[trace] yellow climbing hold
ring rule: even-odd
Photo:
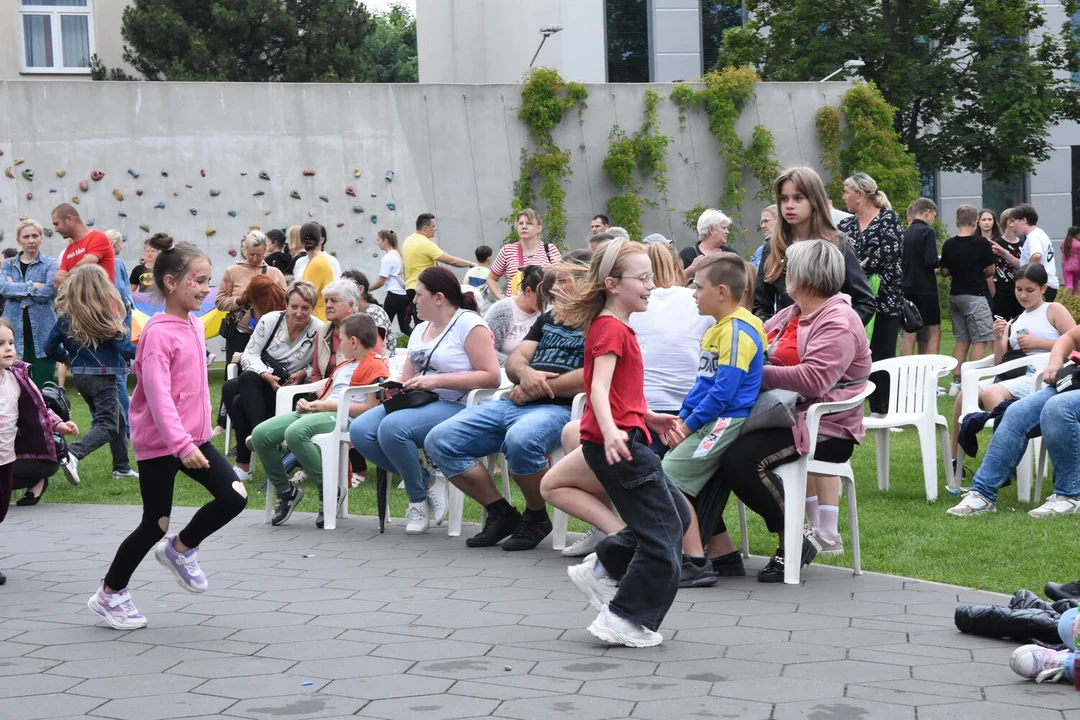
[[[23,164],[25,161],[25,159],[20,157],[15,159],[14,164],[16,166]]]
[[[113,189],[112,194],[115,199],[122,202],[124,200],[124,196],[122,192],[118,189]]]
[[[56,172],[57,176],[60,178],[64,178],[66,175],[66,170],[61,169]]]
[[[6,177],[14,179],[14,175],[12,171],[12,167],[8,165],[5,169],[4,173]]]
[[[207,237],[211,237],[215,235],[217,231],[216,230],[216,229],[211,227],[206,230],[205,233]]]
[[[249,228],[249,230],[259,230],[261,229],[259,225],[250,225]]]
[[[74,196],[71,198],[71,202],[76,205],[80,204],[80,201],[78,196]]]

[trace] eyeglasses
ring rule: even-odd
[[[646,284],[653,283],[655,279],[655,274],[652,272],[650,272],[640,276],[629,276],[621,275],[612,276],[618,279],[635,279],[640,281]]]

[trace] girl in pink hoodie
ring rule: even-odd
[[[158,561],[171,571],[182,588],[199,594],[209,586],[195,555],[202,540],[228,523],[245,508],[247,496],[226,459],[211,445],[211,411],[207,378],[203,326],[191,312],[200,308],[209,291],[211,264],[206,255],[191,243],[177,243],[162,233],[150,241],[159,252],[153,269],[155,289],[165,298],[165,313],[154,316],[143,328],[134,365],[138,383],[131,401],[132,443],[139,466],[143,513],[141,524],[124,540],[97,592],[88,601],[88,607],[112,627],[125,630],[145,627],[147,622],[134,605],[126,587],[133,572],[152,548]],[[214,498],[196,513],[189,524],[176,535],[167,535],[175,477],[180,470],[204,486]]]

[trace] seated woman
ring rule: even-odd
[[[359,270],[351,270],[341,273],[341,280],[351,280],[359,290],[358,300],[355,308],[355,312],[365,313],[371,316],[379,330],[380,339],[375,351],[385,358],[395,357],[397,347],[397,336],[394,331],[390,317],[374,297],[369,293],[367,276]]]
[[[278,498],[271,525],[281,525],[287,521],[304,496],[303,490],[291,484],[283,464],[280,446],[283,441],[318,489],[320,504],[315,526],[323,528],[324,501],[321,454],[312,440],[314,436],[332,431],[336,427],[338,402],[347,387],[373,384],[389,377],[389,369],[374,349],[379,337],[373,320],[366,314],[353,314],[338,322],[339,341],[336,345],[342,361],[331,372],[315,400],[300,399],[295,412],[275,416],[259,424],[252,432],[252,443]],[[352,402],[348,412],[352,418],[378,405],[377,393],[370,393],[360,402]],[[331,315],[331,297],[327,296],[327,316]],[[336,506],[336,498],[331,501],[331,513]]]
[[[1054,491],[1041,506],[1028,512],[1031,517],[1041,518],[1080,513],[1080,460],[1076,451],[1080,444],[1080,392],[1057,392],[1055,383],[1070,353],[1080,350],[1080,325],[1069,331],[1056,341],[1044,370],[1043,378],[1048,385],[1041,390],[1010,405],[996,425],[982,463],[973,477],[971,489],[959,504],[947,510],[948,514],[961,517],[996,512],[997,492],[1018,465],[1027,447],[1028,433],[1041,426],[1043,442],[1053,466]]]
[[[418,316],[423,321],[411,333],[407,350],[407,358],[400,379],[404,391],[427,391],[435,395],[425,398],[421,392],[417,397],[429,402],[387,413],[383,404],[360,416],[350,426],[350,437],[354,447],[377,466],[403,479],[409,499],[406,532],[412,534],[427,532],[429,514],[423,505],[430,502],[436,524],[440,524],[447,511],[447,483],[430,481],[420,463],[419,450],[433,427],[463,409],[469,391],[478,388],[498,388],[501,382],[501,375],[490,331],[475,309],[475,301],[470,294],[463,296],[458,279],[446,268],[435,267],[424,270],[419,276],[415,297]]]
[[[522,276],[518,293],[499,300],[492,304],[485,313],[485,320],[493,335],[496,352],[500,366],[504,366],[507,359],[521,343],[539,316],[541,311],[538,290],[544,279],[545,269],[537,265],[528,265],[521,269]]]
[[[1026,264],[1016,271],[1014,294],[1023,311],[1011,322],[999,317],[994,320],[994,364],[1001,364],[1005,359],[1006,353],[1019,351],[1026,355],[1049,352],[1060,337],[1075,327],[1076,323],[1065,306],[1055,302],[1045,302],[1044,294],[1048,288],[1048,276],[1043,264]],[[980,382],[978,402],[981,409],[989,411],[1004,401],[1022,399],[1031,394],[1034,368],[1029,366],[1028,373],[996,383],[993,378],[987,378]],[[951,434],[952,465],[956,466],[962,397],[961,393],[956,396]]]
[[[234,471],[241,482],[250,480],[250,464],[251,446],[247,444],[253,428],[274,414],[276,392],[281,386],[300,383],[305,380],[314,350],[315,337],[324,323],[311,315],[316,301],[314,285],[303,281],[293,281],[286,292],[286,310],[267,313],[261,317],[241,357],[241,372],[229,394],[222,392],[236,436],[237,454]]]
[[[779,550],[757,576],[760,582],[782,582],[784,574],[784,509],[782,481],[775,471],[779,465],[790,462],[808,449],[806,412],[810,404],[843,400],[859,392],[869,375],[871,363],[869,345],[864,328],[847,295],[840,293],[845,277],[845,258],[834,243],[812,238],[787,247],[786,264],[787,292],[795,304],[781,310],[764,324],[770,344],[762,374],[762,390],[781,389],[799,392],[801,402],[795,408],[795,425],[791,428],[765,428],[746,433],[724,453],[719,469],[704,491],[715,493],[711,503],[699,495],[698,511],[702,537],[709,537],[707,552],[718,575],[730,575],[726,568],[743,564],[723,522],[723,509],[731,493],[763,518],[769,530],[779,535]],[[846,462],[864,436],[862,407],[822,417],[815,459],[830,462]],[[801,564],[808,564],[820,550],[830,548],[839,542],[834,515],[830,522],[824,517],[803,542]],[[839,492],[819,481],[818,492],[837,505]]]
[[[356,313],[361,294],[356,284],[348,279],[332,281],[322,292],[325,304],[325,311],[327,322],[317,333],[309,376],[312,382],[320,381],[331,376],[337,366],[343,359],[340,330],[341,326],[345,319]],[[382,344],[377,336],[376,345]]]

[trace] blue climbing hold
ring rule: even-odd
[[[227,214],[231,217],[235,218],[236,216],[237,218],[237,212],[234,210],[229,210]]]
[[[130,175],[134,178],[136,178],[140,177],[140,173],[134,170],[129,168],[127,171],[129,175]]]
[[[370,220],[372,224],[377,224],[378,220],[377,215],[373,214],[370,216]]]
[[[386,176],[386,180],[390,182],[394,181],[394,174],[395,176],[394,170],[391,169],[387,171]]]
[[[157,209],[163,209],[167,206],[166,205],[164,201],[160,201],[155,204],[154,208]]]
[[[329,202],[329,198],[328,195],[324,194],[319,196],[320,197],[318,198],[327,203]]]
[[[389,202],[385,204],[390,211],[395,211],[396,209],[396,204],[392,202]]]
[[[86,223],[88,227],[93,227],[96,221],[95,218],[89,218]]]
[[[52,194],[53,194],[57,193],[57,189],[55,188],[50,188],[48,192]]]
[[[196,208],[190,208],[189,212],[190,210],[191,215],[195,216],[199,213],[198,212]]]
[[[121,210],[118,211],[118,216],[123,217],[127,217],[127,215],[125,211]]]
[[[364,242],[364,238],[361,236],[359,236],[354,238],[354,243],[358,244],[362,244]]]

